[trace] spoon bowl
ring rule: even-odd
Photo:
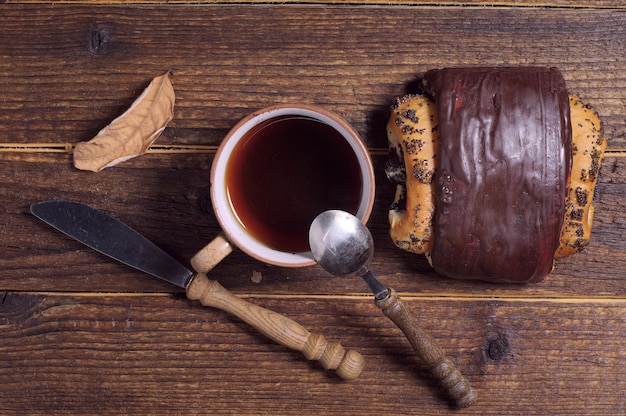
[[[372,236],[368,228],[355,216],[347,212],[339,210],[328,210],[318,215],[312,223],[309,232],[309,242],[312,253],[317,263],[330,273],[339,276],[349,276],[363,273],[373,255],[374,245]]]

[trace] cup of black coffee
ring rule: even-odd
[[[366,223],[372,209],[375,190],[374,173],[368,150],[356,131],[341,117],[321,108],[309,105],[276,105],[252,113],[232,128],[221,144],[214,159],[211,172],[211,197],[214,211],[228,241],[249,255],[266,263],[289,267],[307,266],[315,264],[308,245],[308,228],[318,214],[329,209],[340,209],[352,213]]]

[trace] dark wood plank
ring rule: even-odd
[[[283,299],[253,298],[249,300],[293,317],[306,327],[360,351],[368,362],[359,379],[347,383],[288,349],[267,342],[265,338],[232,317],[172,296],[92,296],[5,294],[0,305],[0,410],[4,415],[45,413],[98,414],[261,414],[456,414],[414,357],[407,341],[370,301],[358,298],[336,299]],[[498,415],[571,414],[617,414],[626,407],[623,352],[626,335],[623,319],[623,300],[599,303],[577,302],[541,302],[443,299],[439,300],[417,299],[407,301],[411,310],[480,391],[480,401],[462,414]]]
[[[0,257],[0,414],[372,414],[591,415],[622,414],[626,409],[624,368],[626,225],[622,208],[625,190],[626,15],[620,2],[549,0],[555,8],[535,8],[533,0],[506,7],[463,7],[224,4],[5,4],[0,0]],[[570,89],[598,108],[611,144],[598,187],[593,243],[586,252],[558,262],[554,274],[540,284],[519,286],[457,281],[434,275],[424,259],[393,248],[387,236],[387,208],[395,191],[383,176],[386,142],[384,130],[391,98],[410,90],[420,73],[438,66],[550,64],[562,68]],[[317,104],[344,115],[360,132],[373,153],[377,176],[377,197],[371,221],[377,247],[372,269],[406,298],[413,313],[479,390],[480,402],[464,412],[453,412],[398,330],[376,309],[359,278],[332,278],[316,267],[294,270],[265,266],[236,251],[211,274],[239,296],[287,315],[309,328],[364,354],[368,364],[360,379],[347,383],[296,353],[273,343],[230,315],[189,302],[178,289],[111,261],[47,227],[27,213],[30,202],[58,197],[82,201],[113,213],[184,262],[220,231],[208,201],[208,174],[214,150],[228,129],[245,114],[265,105],[296,100]],[[164,148],[97,174],[76,171],[71,164],[71,145],[87,139],[127,108],[151,78],[172,69],[177,98],[175,118],[158,142]],[[251,280],[253,270],[263,273],[260,283]],[[476,5],[483,1],[455,2]]]
[[[172,292],[176,288],[115,262],[87,248],[49,227],[29,214],[28,207],[32,202],[55,198],[77,200],[107,211],[139,231],[185,264],[201,248],[221,231],[210,206],[208,182],[211,154],[148,154],[97,174],[74,170],[69,154],[37,154],[15,161],[1,153],[0,170],[5,173],[0,178],[0,203],[4,210],[0,218],[0,227],[4,237],[0,242],[0,288],[7,290],[82,291],[147,291]],[[626,224],[623,219],[623,197],[626,193],[626,167],[624,158],[607,158],[603,169],[596,199],[596,210],[592,244],[582,253],[557,261],[555,272],[542,283],[531,285],[497,285],[448,279],[434,274],[423,257],[403,252],[393,246],[388,236],[387,208],[393,199],[394,187],[382,174],[386,155],[374,156],[377,175],[377,196],[369,225],[374,235],[376,247],[372,267],[386,283],[403,292],[438,295],[445,294],[489,294],[501,296],[584,296],[625,296],[626,282],[623,278],[626,261]],[[367,287],[357,278],[334,278],[317,267],[293,270],[265,265],[236,251],[210,274],[229,289],[239,293],[332,294],[363,293]],[[251,280],[253,270],[262,273],[261,283],[255,283]]]
[[[598,108],[613,147],[625,147],[626,123],[623,116],[625,96],[626,15],[619,9],[412,7],[235,5],[167,6],[145,5],[121,7],[115,6],[0,5],[4,24],[0,28],[0,82],[4,91],[0,119],[0,143],[73,143],[89,139],[129,105],[151,78],[171,69],[178,99],[174,119],[159,143],[218,144],[228,129],[238,120],[255,109],[272,103],[301,101],[318,104],[344,115],[373,147],[386,147],[384,124],[391,98],[408,90],[418,75],[432,68],[459,65],[547,65],[561,67],[570,89]],[[29,16],[29,25],[23,25],[23,16]]]
[[[536,7],[561,7],[584,8],[625,8],[624,3],[620,0],[497,0],[394,0],[392,5],[449,6],[479,6]],[[238,3],[237,0],[168,0],[82,0],[81,3],[88,3],[96,5],[109,4],[134,4],[140,3],[149,4],[189,4]],[[257,3],[278,3],[282,4],[289,3],[305,4],[310,3],[317,4],[321,3],[349,5],[354,4],[361,5],[365,3],[371,5],[383,5],[388,6],[392,3],[386,0],[302,0],[286,2],[282,0],[248,0],[244,3],[252,4]],[[7,3],[39,3],[41,0],[2,0]]]

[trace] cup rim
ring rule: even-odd
[[[232,127],[220,144],[214,157],[211,169],[210,180],[211,185],[210,190],[211,201],[215,215],[227,239],[248,255],[265,263],[285,267],[303,267],[316,264],[311,251],[288,253],[270,248],[257,240],[244,230],[228,200],[224,178],[229,155],[245,133],[255,126],[265,121],[279,116],[292,114],[309,116],[327,124],[339,131],[341,135],[351,146],[358,159],[363,179],[363,187],[361,201],[356,215],[364,224],[368,220],[373,208],[375,193],[375,180],[373,167],[370,154],[361,137],[347,121],[337,114],[314,105],[294,103],[296,104],[278,104],[262,108],[249,114]]]

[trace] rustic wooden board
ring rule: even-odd
[[[28,213],[29,204],[41,200],[58,198],[82,201],[109,212],[145,235],[185,264],[201,248],[220,232],[208,198],[208,173],[212,154],[150,154],[97,174],[73,170],[70,155],[36,154],[34,160],[17,162],[10,160],[0,161],[0,168],[7,174],[0,178],[4,215],[0,216],[0,228],[7,237],[1,242],[3,255],[0,259],[0,287],[9,290],[80,291],[175,291],[174,287],[117,263],[85,247],[51,228]],[[626,292],[624,269],[626,265],[626,226],[623,213],[623,197],[626,193],[625,164],[623,158],[607,158],[599,184],[592,244],[585,252],[557,261],[555,272],[542,283],[529,285],[501,285],[445,279],[434,274],[423,257],[403,252],[393,246],[388,236],[387,208],[393,199],[394,187],[379,172],[376,203],[369,224],[375,237],[376,251],[372,266],[385,282],[400,291],[450,295],[454,293],[508,296],[564,297],[585,295],[607,297],[623,296]],[[267,266],[236,251],[212,272],[211,276],[238,293],[335,294],[365,292],[367,287],[357,278],[334,278],[316,266],[297,270]],[[374,156],[377,172],[382,171],[387,156]],[[253,270],[263,275],[260,284],[251,281]]]
[[[287,314],[308,327],[361,352],[368,361],[360,379],[346,382],[283,347],[271,344],[244,324],[218,311],[206,309],[180,298],[167,296],[88,296],[44,294],[8,294],[0,305],[0,381],[0,410],[4,415],[45,413],[80,414],[318,414],[441,414],[449,410],[437,387],[430,382],[398,330],[371,303],[359,298],[249,299],[259,304]],[[419,298],[408,302],[410,308],[477,388],[482,398],[475,406],[458,413],[488,415],[544,415],[547,409],[553,415],[592,414],[618,414],[625,409],[623,368],[626,360],[622,352],[626,345],[623,318],[624,300],[598,303],[444,299],[425,302]]]
[[[626,222],[622,207],[626,191],[626,16],[622,1],[529,0],[511,7],[455,7],[450,5],[510,5],[506,0],[455,2],[393,2],[374,6],[344,2],[312,5],[280,4],[106,4],[43,4],[0,0],[0,321],[0,414],[372,414],[591,415],[622,414],[626,411],[624,368],[626,271]],[[386,211],[395,191],[382,172],[386,157],[385,125],[391,98],[412,89],[420,73],[438,66],[501,65],[554,65],[562,69],[569,87],[600,111],[610,143],[598,187],[593,244],[583,253],[558,261],[553,276],[535,285],[501,285],[445,279],[435,275],[422,257],[395,250],[388,238]],[[372,268],[408,301],[410,309],[480,391],[479,403],[466,411],[454,412],[418,363],[405,339],[374,305],[359,278],[334,279],[317,267],[291,270],[263,265],[236,251],[210,274],[239,296],[292,317],[307,328],[364,353],[368,364],[360,379],[346,383],[224,313],[189,302],[178,289],[103,257],[46,226],[27,213],[30,202],[62,197],[85,202],[114,214],[184,262],[220,231],[208,201],[208,174],[215,149],[228,129],[248,113],[266,105],[298,101],[317,104],[342,114],[360,132],[372,152],[377,175],[376,203],[370,222],[377,248]],[[128,107],[153,77],[171,69],[177,100],[174,119],[149,154],[96,174],[77,171],[71,166],[71,145],[88,139]],[[260,282],[251,281],[253,270],[263,274]]]
[[[136,6],[123,8],[108,6],[5,5],[0,8],[4,23],[0,28],[0,80],[3,87],[3,110],[0,114],[0,143],[74,143],[89,139],[127,107],[153,77],[172,69],[177,99],[175,118],[159,143],[216,145],[235,122],[252,111],[266,105],[285,102],[307,102],[321,105],[347,117],[371,147],[386,148],[384,128],[391,98],[408,90],[419,75],[431,68],[459,65],[545,65],[561,67],[570,89],[595,106],[603,118],[612,147],[626,147],[625,93],[626,15],[623,10],[588,9],[387,7],[279,6]],[[30,16],[26,31],[23,16]]]
[[[265,4],[269,3],[292,4],[319,4],[350,5],[354,4],[361,5],[365,3],[371,5],[381,4],[386,6],[399,5],[424,6],[430,5],[439,6],[473,6],[477,7],[490,6],[531,7],[560,7],[583,8],[624,8],[625,6],[621,0],[524,0],[520,1],[512,0],[392,0],[369,0],[365,2],[360,0],[248,0],[244,3],[258,3]],[[238,0],[125,0],[66,0],[66,2],[87,3],[100,5],[105,4],[169,4],[210,4],[239,3]],[[41,0],[3,0],[2,3],[37,3]]]

